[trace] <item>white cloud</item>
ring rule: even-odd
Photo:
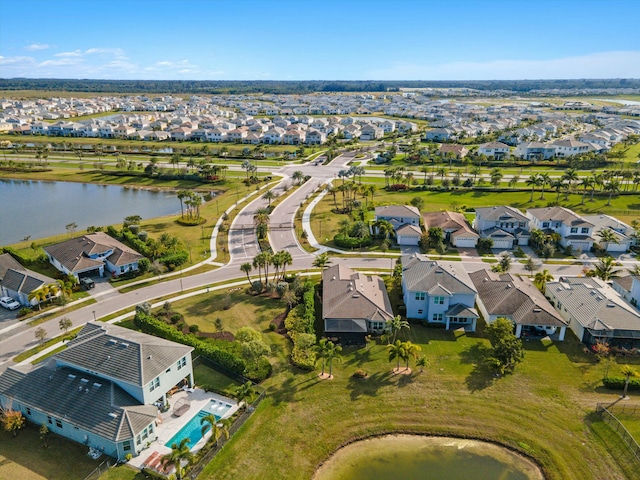
[[[31,66],[35,62],[34,58],[26,56],[8,57],[0,56],[0,65],[7,66]]]
[[[56,57],[81,57],[83,54],[83,52],[79,50],[74,50],[76,51],[66,52],[61,52],[53,55]]]
[[[412,63],[394,64],[386,68],[369,71],[364,77],[382,80],[500,80],[523,79],[564,79],[587,78],[640,78],[640,51],[614,51],[594,53],[585,55],[547,60],[498,60],[483,62],[457,62],[435,65]]]
[[[46,44],[33,43],[33,44],[24,47],[24,49],[30,51],[34,51],[45,50],[51,48],[50,45]]]

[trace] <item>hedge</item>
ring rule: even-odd
[[[196,355],[201,355],[240,375],[244,374],[246,370],[246,365],[242,359],[207,342],[199,339],[192,335],[182,333],[173,327],[138,310],[134,318],[134,324],[144,332],[153,335],[182,344],[193,347]]]
[[[342,234],[338,234],[334,236],[334,243],[338,246],[344,248],[356,248],[368,246],[372,245],[372,237],[370,236],[362,238],[352,237]]]
[[[299,368],[307,370],[313,370],[315,363],[315,354],[310,346],[315,345],[315,290],[314,283],[310,280],[306,280],[302,287],[302,303],[290,311],[285,321],[285,326],[293,343],[291,357],[291,361],[293,365]]]
[[[608,377],[603,380],[604,386],[610,389],[614,389],[623,390],[626,381],[626,377]],[[630,378],[629,381],[628,390],[640,390],[640,378]]]

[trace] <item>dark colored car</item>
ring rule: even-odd
[[[94,282],[91,278],[85,277],[80,279],[80,285],[84,290],[88,290],[93,288],[95,287],[95,283]]]

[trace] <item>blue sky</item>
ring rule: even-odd
[[[0,77],[127,79],[233,80],[312,80],[316,79],[445,80],[579,78],[640,78],[640,0],[477,0],[397,0],[393,1],[361,0],[207,0],[77,0],[0,0]]]

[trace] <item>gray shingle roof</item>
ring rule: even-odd
[[[495,207],[479,208],[475,209],[477,215],[479,215],[483,218],[493,220],[527,222],[530,220],[518,210],[509,206],[493,206]]]
[[[463,294],[470,294],[477,293],[467,273],[462,266],[452,262],[435,262],[420,254],[414,254],[402,257],[402,272],[405,288],[411,291],[427,292],[431,295],[445,295],[447,296],[458,293]]]
[[[322,315],[324,319],[365,319],[384,322],[393,318],[393,314],[390,301],[383,281],[380,277],[373,275],[368,275],[357,272],[339,264],[324,270],[322,277],[323,281],[323,308]]]
[[[0,282],[0,285],[10,290],[28,295],[35,290],[46,284],[54,284],[57,282],[52,278],[27,270],[17,271],[13,269],[8,269]]]
[[[430,212],[422,214],[424,222],[426,228],[437,227],[441,228],[446,232],[453,232],[452,235],[457,236],[461,234],[470,234],[478,236],[468,224],[464,215],[458,212],[442,211],[440,212]]]
[[[540,221],[559,221],[567,225],[574,226],[587,226],[592,227],[594,225],[572,211],[564,207],[558,206],[553,207],[537,208],[529,209],[527,212]]]
[[[0,377],[0,391],[2,395],[56,418],[115,442],[132,438],[156,418],[157,408],[151,405],[140,405],[137,400],[113,383],[96,376],[63,367],[55,369],[55,360],[50,360],[27,372],[22,371],[18,368],[8,368]]]
[[[514,276],[508,273],[500,275],[488,270],[479,270],[469,275],[478,292],[478,300],[490,315],[504,316],[511,319],[518,324],[527,325],[562,326],[568,325],[544,296],[531,282],[528,278]]]
[[[26,269],[8,253],[4,254],[0,254],[0,279],[2,279],[8,270],[11,269],[19,271],[23,271]]]
[[[415,206],[401,205],[391,205],[387,206],[379,206],[375,208],[375,217],[414,217],[419,218],[420,214],[419,210]]]
[[[191,352],[193,348],[146,334],[109,324],[89,322],[79,333],[77,337],[68,344],[68,348],[55,356],[59,361],[72,366],[93,371],[108,378],[112,378],[139,386],[143,386],[165,371],[170,366]]]

